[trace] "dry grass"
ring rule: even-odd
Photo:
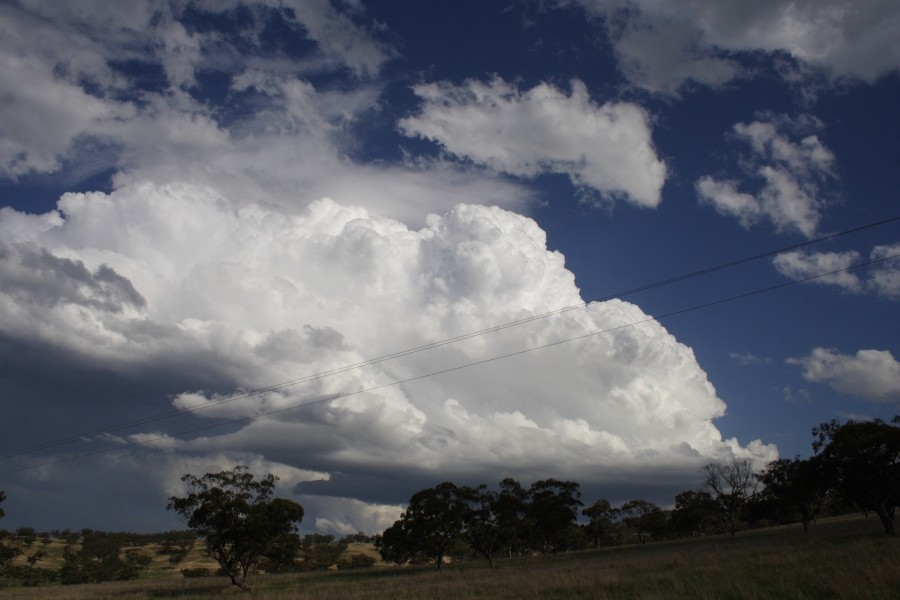
[[[663,600],[686,598],[725,600],[761,599],[818,600],[836,598],[856,600],[900,599],[900,539],[884,537],[876,520],[853,517],[819,522],[807,536],[799,527],[776,528],[739,534],[736,538],[716,537],[575,553],[549,557],[502,560],[491,570],[484,561],[454,563],[440,572],[425,568],[388,568],[255,577],[253,598],[272,600],[300,598],[349,600],[383,598],[422,599],[499,598]],[[0,590],[0,598],[35,599],[52,596],[54,600],[183,598],[198,599],[246,596],[221,578],[190,580],[168,577],[124,583],[46,588]]]

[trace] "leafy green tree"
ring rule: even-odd
[[[755,490],[755,479],[751,461],[747,459],[735,459],[730,463],[710,463],[702,469],[705,479],[705,485],[718,505],[727,531],[731,536],[735,535],[737,522],[740,517],[742,509],[745,503]]]
[[[525,520],[528,512],[528,493],[520,483],[511,478],[505,478],[500,484],[500,490],[492,508],[497,524],[499,532],[499,543],[506,548],[507,554],[510,558],[515,554],[524,550],[528,532],[525,524]]]
[[[609,540],[615,529],[614,521],[616,509],[611,506],[608,500],[604,499],[599,499],[590,506],[582,510],[582,514],[590,519],[589,523],[585,527],[586,533],[598,548]]]
[[[813,449],[822,459],[827,468],[833,470],[836,489],[845,498],[853,502],[863,510],[875,512],[881,521],[886,534],[894,535],[894,512],[900,500],[900,416],[895,416],[890,424],[876,418],[872,421],[860,421],[850,420],[841,425],[835,420],[822,424],[813,429],[814,440]]]
[[[577,518],[579,509],[583,504],[580,499],[581,495],[579,483],[550,479],[535,481],[528,490],[528,504],[526,522],[531,532],[534,547],[543,555],[567,549],[565,540],[570,537],[569,529],[573,526]]]
[[[709,492],[689,490],[676,495],[674,509],[671,515],[672,526],[679,534],[691,537],[709,532],[713,528],[718,515],[718,506]]]
[[[791,520],[795,514],[802,523],[805,531],[808,531],[809,525],[820,512],[834,483],[831,472],[822,455],[815,455],[807,459],[777,459],[768,464],[766,470],[757,476],[764,487],[761,495],[769,500],[769,505]]]
[[[251,591],[246,578],[258,561],[282,539],[296,533],[298,524],[305,513],[300,505],[290,500],[273,497],[277,477],[270,474],[257,481],[246,466],[237,466],[233,470],[207,474],[201,477],[188,474],[181,478],[189,490],[186,497],[170,497],[167,508],[176,512],[185,524],[205,542],[207,554],[217,562],[233,584],[245,591]]]
[[[636,533],[641,544],[646,543],[648,535],[652,538],[660,538],[668,525],[666,515],[655,503],[644,500],[637,499],[626,502],[620,509],[622,522],[632,531]]]
[[[481,484],[477,488],[463,487],[458,489],[459,498],[465,509],[461,512],[463,520],[464,539],[475,551],[487,558],[491,567],[495,565],[496,552],[503,545],[504,539],[499,516],[496,510],[497,506],[498,494],[487,489],[487,485]]]
[[[383,532],[380,551],[385,560],[399,563],[419,562],[426,557],[434,561],[437,569],[440,570],[447,552],[461,539],[464,529],[464,515],[467,509],[466,504],[462,501],[457,486],[449,482],[444,482],[437,486],[416,492],[411,498],[407,509],[396,523]]]

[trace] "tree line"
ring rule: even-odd
[[[48,580],[75,583],[134,578],[151,559],[138,548],[151,542],[176,565],[198,541],[233,584],[249,592],[248,575],[258,570],[270,572],[327,568],[344,559],[344,567],[371,566],[371,558],[339,559],[349,541],[373,541],[386,561],[402,564],[434,563],[439,570],[449,556],[457,560],[480,555],[493,566],[499,556],[542,555],[599,546],[650,542],[675,537],[718,534],[734,535],[738,529],[801,521],[806,530],[819,514],[841,514],[855,508],[876,514],[886,534],[894,535],[894,513],[900,498],[900,415],[889,421],[830,421],[813,428],[812,457],[774,460],[758,473],[747,459],[706,465],[701,471],[703,486],[677,494],[669,511],[647,500],[635,499],[616,506],[601,498],[585,506],[578,482],[544,478],[526,487],[509,477],[496,488],[460,486],[448,481],[414,493],[401,517],[379,537],[359,533],[339,541],[332,537],[314,533],[301,538],[297,529],[305,511],[297,502],[273,496],[277,477],[270,474],[258,479],[244,466],[199,477],[189,474],[182,477],[188,495],[170,497],[167,508],[177,513],[189,531],[144,535],[139,534],[59,531],[44,535],[24,526],[13,533],[0,531],[0,575],[37,584]],[[65,539],[64,564],[58,572],[44,573],[35,567],[51,538]],[[11,564],[24,548],[33,550],[27,557],[28,567]]]
[[[894,511],[900,499],[900,416],[895,416],[890,423],[877,419],[870,421],[827,422],[813,428],[813,455],[809,458],[777,459],[757,473],[748,459],[735,459],[727,463],[711,463],[702,468],[703,487],[676,495],[673,510],[664,510],[648,500],[633,499],[615,508],[604,498],[584,507],[578,482],[549,479],[537,481],[526,489],[514,479],[504,479],[494,491],[483,485],[472,487],[446,482],[414,493],[402,517],[384,532],[379,548],[384,560],[410,564],[430,562],[440,569],[446,556],[482,555],[493,566],[497,555],[544,554],[613,544],[640,543],[676,537],[724,533],[733,536],[738,529],[801,521],[805,530],[823,510],[836,515],[856,508],[877,514],[886,534],[894,535]]]

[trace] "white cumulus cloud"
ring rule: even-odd
[[[841,354],[835,350],[817,347],[806,357],[789,359],[788,363],[803,367],[803,377],[808,381],[824,383],[843,394],[852,395],[871,402],[900,402],[900,361],[896,360],[890,351],[870,349],[859,350],[855,355]]]
[[[720,214],[737,218],[743,227],[749,228],[763,221],[769,221],[780,231],[796,231],[811,238],[816,232],[827,204],[824,184],[835,179],[833,154],[810,129],[822,127],[813,117],[805,116],[794,119],[772,116],[770,120],[736,124],[732,129],[736,139],[749,146],[751,153],[740,165],[744,173],[761,187],[754,193],[740,191],[740,182],[730,179],[723,180],[707,175],[698,179],[695,186],[701,201],[714,207]]]
[[[881,245],[874,247],[870,254],[870,259],[883,261],[873,266],[870,270],[870,277],[867,286],[876,293],[892,300],[900,300],[900,243],[887,245]]]
[[[859,292],[863,290],[863,284],[858,276],[853,272],[846,269],[860,262],[860,254],[854,251],[810,253],[799,251],[793,251],[778,255],[773,260],[773,264],[778,272],[794,280],[799,280],[814,277],[813,282],[838,286],[848,291]]]
[[[794,251],[781,254],[773,258],[773,264],[778,272],[794,280],[803,280],[811,278],[810,283],[836,286],[853,293],[870,293],[892,300],[900,300],[900,244],[874,246],[869,255],[869,261],[877,261],[864,272],[847,269],[862,262],[862,256],[858,251],[835,252],[814,252]]]
[[[652,141],[648,114],[637,105],[623,102],[595,104],[581,81],[573,81],[569,95],[545,82],[525,92],[498,78],[486,83],[472,80],[459,85],[444,82],[416,85],[413,90],[424,102],[419,114],[402,119],[398,125],[406,135],[427,138],[440,144],[450,153],[503,172],[523,177],[533,177],[543,173],[565,173],[576,185],[595,190],[610,197],[619,197],[639,206],[654,207],[659,204],[667,170],[665,163],[657,157]]]

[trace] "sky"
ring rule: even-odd
[[[645,499],[669,508],[678,492],[699,487],[704,464],[749,458],[758,469],[777,457],[809,456],[812,426],[833,419],[890,419],[900,408],[900,176],[900,5],[892,0],[693,0],[671,3],[648,0],[315,0],[203,1],[5,0],[0,5],[0,483],[7,496],[2,527],[159,531],[183,527],[164,505],[183,490],[180,477],[249,465],[255,473],[279,475],[278,493],[304,505],[303,533],[377,533],[392,524],[413,492],[446,481],[467,485],[556,478],[580,482],[584,501]]]

